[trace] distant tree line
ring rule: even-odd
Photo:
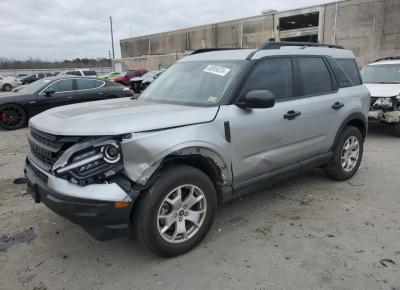
[[[76,58],[71,60],[55,61],[48,61],[42,60],[38,58],[29,58],[26,60],[16,60],[0,57],[0,69],[44,69],[67,68],[84,68],[91,67],[89,68],[100,67],[111,67],[111,60],[106,58]]]

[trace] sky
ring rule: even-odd
[[[173,0],[48,0],[1,0],[0,9],[0,57],[23,60],[32,57],[51,61],[86,57],[90,58],[107,57],[111,46],[109,16],[113,17],[115,55],[120,58],[120,49],[119,40],[130,37],[131,30],[133,36],[137,36],[223,21],[244,17],[258,15],[264,10],[273,9],[280,11],[304,7],[333,1],[329,0],[187,0],[183,1]]]

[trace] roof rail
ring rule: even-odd
[[[280,49],[281,47],[290,46],[310,47],[323,47],[332,48],[343,49],[343,47],[342,46],[326,44],[315,43],[307,42],[298,42],[284,41],[282,42],[265,42],[265,43],[261,45],[260,50],[273,49]]]
[[[243,49],[241,48],[201,48],[203,49],[198,49],[192,52],[191,55],[198,54],[202,53],[215,51],[230,50],[234,50]]]
[[[374,61],[375,62],[383,61],[388,60],[399,60],[400,58],[400,56],[390,56],[392,57],[381,58]]]

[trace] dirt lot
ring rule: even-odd
[[[183,256],[172,259],[161,259],[149,253],[133,240],[126,238],[105,242],[99,242],[91,238],[80,228],[61,218],[49,210],[42,204],[34,204],[30,196],[26,194],[24,185],[13,185],[13,178],[22,177],[24,157],[27,147],[25,129],[14,132],[0,132],[0,289],[7,289],[231,289],[400,289],[400,225],[399,221],[400,193],[400,138],[394,137],[389,128],[373,126],[366,144],[364,161],[358,173],[351,181],[340,183],[326,178],[321,171],[315,170],[306,175],[284,182],[268,190],[261,191],[221,206],[214,225],[210,233],[197,249]]]

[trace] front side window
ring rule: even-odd
[[[400,84],[400,63],[398,64],[379,64],[369,65],[363,68],[361,72],[362,79],[364,83],[371,83],[394,84]]]
[[[139,99],[144,101],[166,103],[195,106],[217,106],[220,102],[226,90],[236,77],[241,68],[244,66],[245,61],[192,61],[190,62],[178,62],[161,74],[141,95]]]
[[[96,88],[101,87],[104,83],[103,81],[91,79],[77,79],[77,90],[93,89]]]
[[[263,61],[257,64],[253,71],[251,73],[245,84],[242,95],[254,90],[267,90],[271,92],[275,96],[276,100],[289,99],[293,97],[293,82],[292,67],[290,58],[277,58]]]
[[[94,76],[98,74],[94,71],[83,71],[84,76]]]
[[[65,73],[67,74],[66,75],[82,76],[80,75],[82,74],[78,71],[69,71]]]
[[[73,89],[73,80],[71,79],[68,79],[64,80],[60,80],[55,82],[49,86],[46,90],[50,91],[54,90],[56,93],[59,92],[63,92],[72,91]]]
[[[332,79],[328,69],[323,59],[319,57],[301,57],[297,59],[298,75],[299,87],[301,96],[305,96],[321,94],[329,93],[333,91]]]

